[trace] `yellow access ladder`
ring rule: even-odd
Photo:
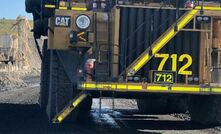
[[[54,117],[52,121],[54,122],[52,123],[62,123],[62,122],[67,116],[71,114],[72,111],[76,109],[83,100],[87,98],[89,94],[84,92],[83,90],[81,93],[80,93],[71,101],[70,102],[65,108],[64,106],[64,109]]]

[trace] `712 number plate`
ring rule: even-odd
[[[153,83],[162,84],[172,84],[176,82],[176,72],[168,71],[153,71],[152,74],[152,79]]]

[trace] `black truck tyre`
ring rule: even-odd
[[[40,36],[47,36],[48,32],[48,18],[43,18],[45,19],[40,19],[34,20],[33,26],[34,30],[33,28],[34,36],[34,37],[38,39],[42,37]]]
[[[190,101],[189,109],[190,115],[192,120],[198,123],[200,123],[206,125],[220,125],[221,123],[221,97],[219,96],[199,96],[195,95],[197,96],[191,96]]]
[[[40,89],[39,104],[42,110],[44,111],[46,110],[47,102],[48,104],[48,99],[49,83],[49,78],[50,62],[50,50],[47,49],[47,40],[44,40],[44,43],[42,49],[42,53],[43,57],[41,65],[41,76],[40,85]]]
[[[33,13],[34,11],[34,9],[36,9],[40,10],[41,0],[25,0],[25,5],[26,9],[25,7],[27,13]]]
[[[79,92],[76,88],[76,86],[72,84],[69,78],[66,73],[63,65],[59,58],[57,51],[58,50],[51,50],[50,53],[50,79],[48,103],[46,112],[50,121],[67,105]],[[92,98],[88,97],[80,104],[78,108],[73,111],[66,121],[70,122],[83,121],[85,121],[83,119],[87,118],[90,112],[92,103]]]
[[[167,105],[166,112],[169,113],[186,113],[188,109],[189,99],[189,97],[187,96],[177,96],[171,95],[173,96],[168,96]]]
[[[137,101],[137,105],[140,113],[151,114],[164,114],[166,112],[167,100],[167,96],[150,95],[145,99],[138,99]]]
[[[146,99],[142,99],[138,100],[137,101],[138,108],[141,113],[150,114],[163,114],[180,113],[185,113],[188,109],[188,97],[179,96],[157,95],[149,95]]]

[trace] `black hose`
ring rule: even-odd
[[[39,45],[36,38],[34,38],[36,46],[40,59],[43,60],[43,56],[40,49]]]

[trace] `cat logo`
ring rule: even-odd
[[[60,27],[70,27],[71,21],[71,17],[69,16],[56,16],[55,19],[55,26]]]

